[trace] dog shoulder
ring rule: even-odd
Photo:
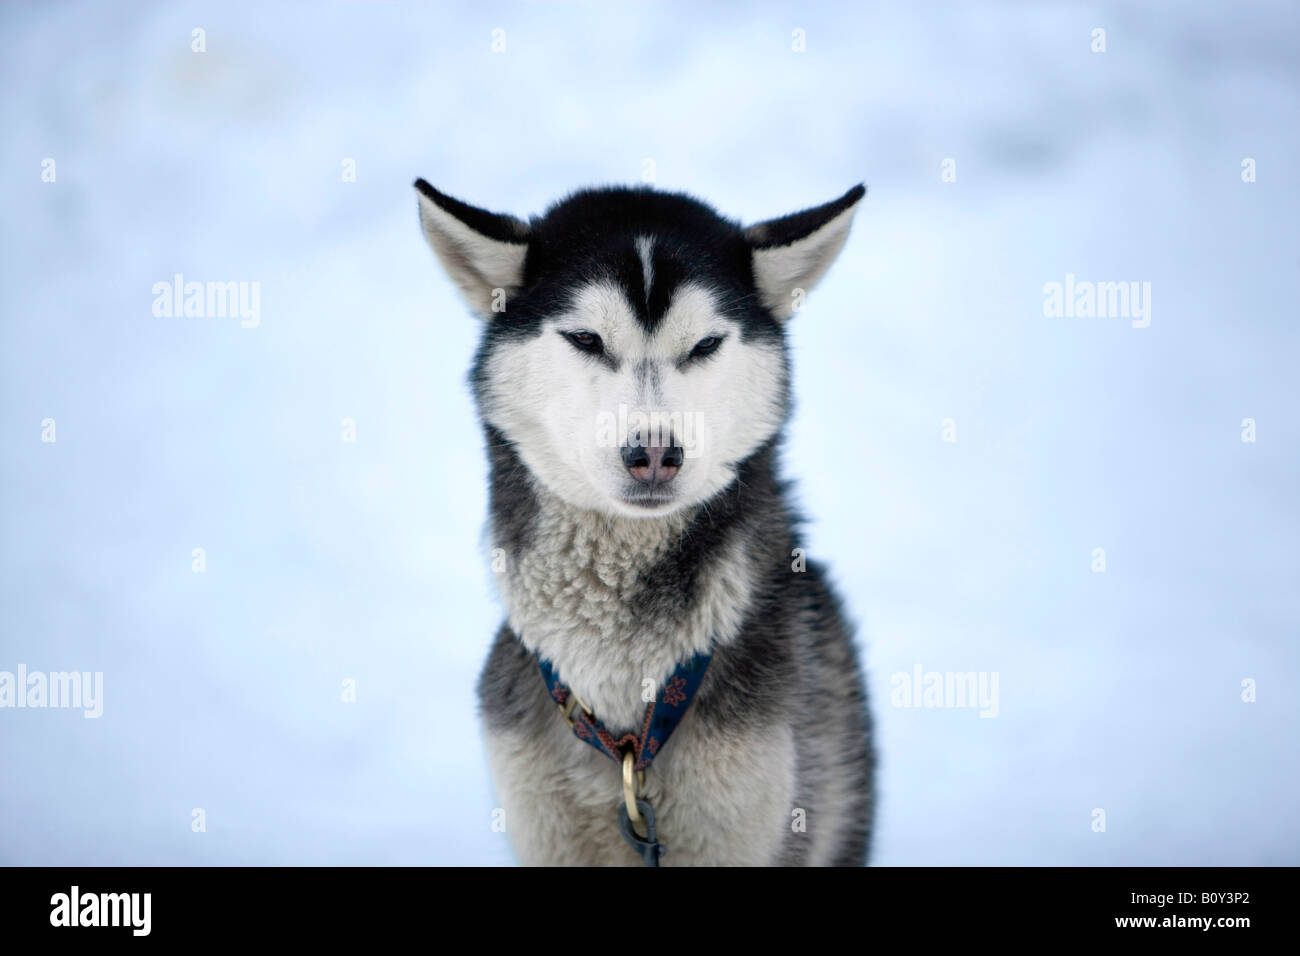
[[[503,624],[499,630],[479,679],[478,688],[479,708],[489,731],[498,732],[517,728],[543,715],[550,701],[535,658],[527,649],[508,625]]]

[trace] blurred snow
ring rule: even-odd
[[[473,203],[524,216],[581,184],[639,181],[649,158],[662,188],[690,190],[745,221],[797,210],[865,181],[871,188],[842,259],[793,324],[798,405],[786,459],[809,517],[809,553],[828,562],[859,625],[877,716],[881,790],[875,863],[1300,864],[1297,779],[1300,462],[1296,387],[1300,112],[1300,10],[1292,3],[881,5],[546,4],[406,5],[350,4],[5,5],[0,39],[4,136],[0,177],[8,230],[0,266],[0,669],[104,671],[104,717],[57,710],[0,710],[0,861],[11,863],[507,863],[475,717],[474,682],[500,614],[480,544],[485,465],[464,378],[477,332],[419,236],[411,181],[418,175]],[[152,285],[174,275],[261,283],[261,321],[154,318]],[[1152,323],[1043,317],[1043,285],[1078,279],[1152,283]],[[997,672],[1001,713],[890,707],[891,674],[924,670]],[[193,548],[206,549],[207,573],[191,573]],[[1257,681],[1258,702],[1240,701],[1242,679]],[[1257,160],[1258,182],[1241,182],[1244,157]],[[1093,28],[1106,29],[1107,52],[1090,52]],[[1258,442],[1241,442],[1242,419],[1257,421]],[[206,811],[207,832],[190,832],[191,809]],[[40,442],[44,418],[57,421],[57,443]],[[357,442],[339,440],[343,418],[357,421]],[[190,52],[193,28],[206,30],[206,53]],[[57,161],[57,182],[40,182],[45,157]],[[806,30],[807,52],[791,52],[792,30]],[[1106,833],[1091,831],[1093,808],[1107,811]]]

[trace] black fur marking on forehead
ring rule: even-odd
[[[780,326],[761,308],[753,294],[752,249],[739,224],[722,217],[709,206],[685,195],[644,188],[609,187],[579,191],[553,205],[544,215],[531,219],[523,285],[527,299],[540,292],[541,308],[524,310],[532,314],[561,304],[556,297],[570,296],[590,281],[609,280],[623,291],[641,326],[652,332],[663,318],[676,291],[686,282],[697,282],[712,290],[722,311],[740,324],[744,338],[781,336]],[[649,239],[653,278],[648,297],[644,282],[644,266],[637,242]]]

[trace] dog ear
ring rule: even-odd
[[[822,278],[846,242],[855,208],[867,191],[860,183],[839,199],[814,208],[756,224],[747,228],[744,234],[752,249],[752,263],[755,282],[762,303],[778,320],[785,321],[796,311],[798,299]]]
[[[493,314],[493,305],[522,284],[529,237],[528,224],[511,216],[493,213],[468,205],[438,191],[422,179],[417,179],[414,184],[418,194],[420,220],[425,236],[444,268],[472,309],[486,318]]]

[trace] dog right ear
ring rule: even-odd
[[[425,236],[447,273],[452,279],[471,308],[485,318],[491,318],[493,307],[522,285],[530,230],[527,224],[511,216],[493,213],[468,205],[438,191],[422,179],[417,179],[414,184],[418,194],[420,220]]]
[[[845,244],[856,206],[866,193],[865,186],[859,184],[838,199],[820,206],[751,226],[745,230],[745,237],[751,247],[755,284],[762,302],[778,320],[785,321],[795,312],[796,295],[809,291],[826,272]]]

